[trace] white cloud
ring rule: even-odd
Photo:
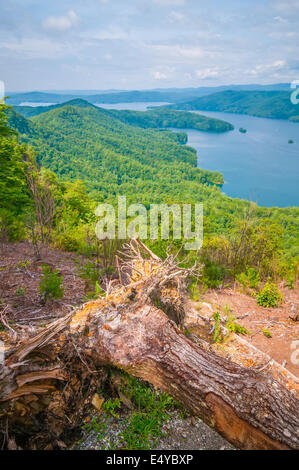
[[[167,79],[168,77],[168,75],[164,73],[157,71],[155,72],[154,73],[154,77],[156,80]]]
[[[219,69],[217,68],[207,68],[203,69],[199,69],[195,72],[197,77],[201,79],[203,79],[215,77],[219,75]]]
[[[261,64],[257,65],[254,69],[248,71],[249,74],[255,76],[260,74],[264,74],[267,72],[271,72],[269,73],[275,72],[285,67],[286,65],[286,61],[284,60],[277,60],[273,62],[268,64]]]
[[[155,80],[161,80],[170,79],[175,74],[176,70],[176,68],[172,66],[164,66],[157,70],[153,70],[152,69],[151,74]]]
[[[186,20],[185,15],[181,13],[176,11],[172,11],[169,15],[170,20],[174,22],[182,22]]]
[[[275,20],[278,22],[283,24],[288,23],[288,20],[287,19],[280,16],[275,16],[274,19]]]
[[[79,23],[79,18],[76,13],[72,10],[69,10],[65,16],[50,16],[45,19],[42,23],[43,28],[47,30],[64,31],[71,29]]]

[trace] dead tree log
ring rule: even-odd
[[[7,404],[12,404],[21,397],[29,395],[55,394],[53,383],[60,381],[71,382],[73,378],[67,362],[72,354],[79,358],[84,369],[85,379],[92,378],[102,366],[113,365],[147,381],[172,395],[193,413],[215,429],[239,449],[299,449],[299,402],[296,394],[284,387],[270,375],[240,366],[205,349],[189,340],[178,326],[183,324],[184,308],[184,280],[189,273],[176,265],[173,256],[164,262],[153,257],[147,249],[148,260],[142,259],[136,243],[131,248],[131,261],[122,265],[125,273],[131,265],[130,284],[116,288],[106,297],[90,303],[76,313],[56,322],[9,353],[5,366],[0,373],[0,418],[5,415]],[[41,359],[35,361],[34,366],[27,359],[42,352],[45,347],[53,351],[49,364],[41,370]],[[48,404],[53,414],[53,397]]]

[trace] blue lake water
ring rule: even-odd
[[[235,126],[235,130],[221,134],[214,134],[192,130],[187,130],[188,136],[188,144],[197,150],[198,158],[198,166],[205,169],[216,170],[223,174],[225,182],[222,190],[229,196],[248,199],[256,202],[260,205],[271,207],[275,206],[282,207],[299,205],[299,123],[294,123],[284,120],[273,120],[243,115],[214,112],[201,112],[201,114],[226,120]],[[246,128],[247,133],[243,134],[238,131],[240,127]],[[288,143],[289,139],[295,140],[293,144]]]
[[[99,103],[95,103],[96,106],[108,109],[128,110],[141,111],[146,111],[148,106],[149,107],[155,107],[164,106],[169,104],[171,103],[163,102],[134,102],[130,103],[119,103],[113,104]]]

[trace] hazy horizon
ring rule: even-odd
[[[136,91],[147,91],[180,90],[204,88],[236,87],[238,86],[242,87],[248,86],[253,87],[282,86],[286,88],[290,88],[290,83],[286,82],[275,82],[271,83],[232,83],[228,84],[208,85],[202,85],[191,87],[170,87],[142,88],[115,89],[89,89],[85,88],[80,90],[81,89],[42,89],[20,90],[6,90],[6,92],[15,93],[32,93],[36,92],[43,93],[56,93],[60,94],[69,93],[96,93],[116,93]]]

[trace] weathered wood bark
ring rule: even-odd
[[[299,402],[296,395],[283,386],[270,375],[240,366],[214,354],[189,340],[169,317],[179,317],[182,313],[182,294],[178,295],[177,285],[173,276],[169,276],[169,283],[164,282],[165,274],[162,268],[147,276],[144,281],[137,280],[129,287],[123,287],[115,290],[107,298],[91,302],[72,316],[58,322],[47,330],[23,344],[8,357],[5,368],[2,372],[2,388],[0,388],[0,401],[4,403],[26,393],[26,383],[32,383],[33,376],[24,371],[24,365],[16,365],[24,362],[32,353],[47,344],[58,351],[60,373],[55,369],[45,375],[45,380],[67,380],[64,374],[69,372],[63,362],[61,353],[67,342],[74,345],[75,349],[87,372],[91,373],[102,365],[111,365],[116,366],[155,385],[170,394],[183,404],[195,415],[214,428],[237,447],[243,449],[280,449],[299,448]],[[36,370],[40,392],[43,393],[41,381],[42,374]],[[174,309],[170,313],[171,303]],[[33,393],[40,393],[36,388]]]
[[[186,338],[162,311],[151,305],[144,305],[135,309],[131,308],[129,314],[121,316],[117,315],[113,318],[112,312],[96,315],[88,321],[89,337],[78,336],[75,341],[80,344],[80,349],[105,363],[115,365],[151,383],[172,395],[208,424],[212,426],[238,447],[244,449],[278,449],[299,447],[298,433],[299,419],[299,401],[270,376],[239,366],[203,349]]]

